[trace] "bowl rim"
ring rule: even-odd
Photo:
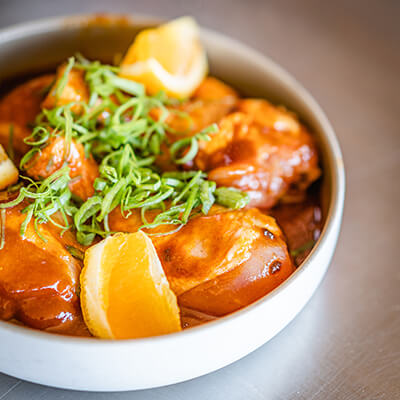
[[[201,34],[211,39],[215,39],[229,47],[233,47],[247,57],[250,62],[258,64],[271,71],[276,75],[299,96],[321,126],[321,134],[326,140],[325,146],[331,156],[330,166],[332,178],[330,183],[331,189],[329,207],[321,234],[311,252],[302,263],[288,278],[272,291],[249,305],[230,314],[191,328],[170,334],[143,338],[111,340],[106,340],[90,337],[71,336],[47,332],[0,320],[0,330],[22,337],[28,337],[39,342],[51,342],[55,344],[69,344],[77,346],[92,346],[104,348],[116,348],[122,346],[137,346],[167,342],[175,339],[201,336],[205,329],[209,331],[228,324],[232,321],[259,308],[265,303],[270,301],[282,292],[303,274],[328,245],[328,241],[334,232],[336,224],[341,222],[344,207],[345,189],[345,175],[343,158],[339,143],[332,126],[324,112],[312,95],[288,72],[268,56],[233,38],[205,27],[201,26]],[[110,26],[110,22],[116,24],[122,19],[129,26],[145,27],[149,25],[156,24],[166,20],[166,18],[131,13],[126,15],[109,13],[103,14],[91,13],[51,17],[16,24],[0,29],[0,47],[9,41],[20,40],[27,36],[54,32],[64,29],[79,27],[84,27],[89,21],[91,26]],[[108,23],[100,19],[96,22],[97,17],[105,17]]]

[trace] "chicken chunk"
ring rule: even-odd
[[[279,225],[284,233],[289,249],[292,253],[292,257],[296,265],[300,265],[311,251],[314,244],[319,239],[323,224],[323,219],[322,210],[319,204],[319,199],[315,196],[309,196],[305,202],[294,204],[283,204],[270,211],[277,221]]]
[[[248,304],[272,290],[294,271],[294,267],[289,256],[281,232],[274,219],[255,209],[236,211],[222,210],[218,206],[215,211],[211,211],[209,215],[192,219],[176,233],[163,236],[151,236],[152,240],[172,289],[178,297],[178,301],[182,306],[215,316],[224,315]],[[120,211],[115,211],[110,216],[109,221],[111,230],[130,232],[136,231],[141,224],[140,219],[136,213],[126,219],[122,217]]]
[[[178,108],[178,110],[188,114],[189,118],[182,117],[179,113],[177,114],[172,113],[167,121],[170,127],[179,132],[183,133],[187,133],[191,132],[196,133],[208,126],[219,121],[223,117],[233,110],[237,103],[238,99],[237,93],[229,86],[215,78],[211,77],[206,77],[193,95],[193,97]]]
[[[29,136],[31,132],[30,132],[28,128],[24,128],[19,125],[15,123],[4,122],[0,122],[0,145],[2,145],[4,149],[7,149],[10,153],[13,152],[15,161],[19,162],[23,154],[27,152],[29,149],[28,145],[25,144],[24,139]]]
[[[277,107],[265,100],[261,99],[243,99],[238,102],[238,110],[248,115],[250,115],[259,126],[280,132],[291,132],[293,135],[301,131],[302,126],[294,115],[282,107]]]
[[[94,160],[92,156],[86,157],[83,145],[73,140],[68,145],[62,135],[51,139],[49,143],[40,153],[36,153],[34,157],[30,160],[26,166],[27,174],[36,180],[46,178],[62,167],[66,161],[70,168],[70,176],[72,179],[69,185],[71,192],[84,200],[90,197],[94,194],[93,184],[99,173],[97,164]]]
[[[0,251],[1,266],[0,271],[0,319],[16,319],[33,328],[63,331],[62,327],[68,327],[70,331],[74,331],[73,327],[83,330],[83,323],[80,316],[79,299],[76,292],[81,266],[79,261],[72,257],[65,247],[65,243],[59,235],[60,231],[43,224],[38,225],[38,232],[46,241],[42,240],[36,232],[32,220],[28,225],[23,238],[20,233],[20,226],[27,215],[20,212],[25,206],[21,205],[5,210],[5,223],[2,227],[4,236],[4,244]],[[71,243],[73,239],[67,235],[66,242]]]
[[[171,129],[168,133],[168,137],[171,142],[181,139],[186,136],[195,134],[212,124],[218,122],[235,108],[238,101],[238,94],[230,87],[216,78],[210,77],[206,77],[198,88],[191,99],[178,107],[171,107],[167,122]],[[162,154],[158,156],[156,163],[163,171],[172,171],[177,169],[175,164],[171,160],[168,147],[164,143],[161,148]],[[158,108],[152,111],[153,118],[158,119],[161,112]]]
[[[12,131],[14,149],[21,155],[30,148],[23,141],[31,132],[28,124],[32,123],[41,110],[41,106],[45,108],[49,108],[74,102],[88,101],[89,94],[82,71],[73,69],[69,72],[65,87],[57,97],[55,91],[65,71],[65,64],[58,69],[56,78],[52,75],[46,75],[32,80],[18,87],[5,97],[0,103],[0,144],[8,148],[10,135]],[[70,175],[73,179],[70,184],[71,191],[84,200],[94,194],[93,183],[98,174],[98,168],[92,156],[85,157],[83,146],[73,140],[68,147],[64,137],[59,136],[52,139],[42,151],[33,157],[26,166],[28,175],[36,179],[42,179],[47,177],[63,166],[66,160],[71,169]],[[50,86],[55,81],[45,99],[45,89]],[[72,110],[78,113],[80,105],[74,105]],[[68,149],[69,155],[65,154]]]
[[[219,131],[212,135],[211,141],[200,143],[200,150],[195,160],[196,167],[209,172],[209,180],[215,180],[219,186],[231,186],[247,192],[251,199],[249,207],[271,208],[289,192],[293,198],[298,198],[292,194],[302,194],[308,186],[320,176],[320,170],[318,166],[318,155],[316,145],[311,135],[292,115],[285,111],[274,107],[265,100],[243,100],[238,103],[239,112],[235,112],[222,119],[219,125]]]
[[[235,268],[202,283],[178,297],[179,305],[188,308],[200,311],[208,315],[217,316],[222,316],[237,310],[259,299],[280,285],[295,269],[289,257],[285,243],[278,228],[278,238],[269,230],[252,243],[250,257],[237,265]],[[276,224],[269,223],[269,228],[277,228]]]
[[[81,102],[86,103],[89,101],[89,91],[84,78],[84,71],[72,68],[68,75],[64,87],[58,96],[56,92],[59,86],[60,82],[64,75],[66,67],[66,65],[63,65],[58,68],[55,82],[41,106],[46,109],[50,109],[59,106],[66,105],[72,103],[77,103]],[[70,109],[76,113],[79,113],[83,107],[79,104],[74,104]]]
[[[0,143],[7,149],[10,141],[9,137],[12,131],[12,144],[16,152],[20,155],[26,152],[29,148],[24,142],[25,138],[30,135],[31,130],[29,125],[33,123],[37,115],[41,110],[40,106],[45,96],[46,88],[48,88],[54,80],[54,75],[44,75],[33,79],[17,87],[4,97],[0,102]]]

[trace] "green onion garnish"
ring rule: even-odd
[[[72,69],[75,62],[75,58],[71,57],[68,59],[68,63],[65,69],[63,75],[59,81],[57,86],[55,89],[55,95],[57,99],[61,96],[68,82],[68,78],[69,74]]]
[[[315,243],[315,241],[314,240],[310,240],[303,245],[295,249],[290,251],[291,256],[294,257],[295,257],[303,253],[308,250],[312,249]]]
[[[65,246],[67,250],[73,257],[82,261],[83,261],[84,257],[84,252],[81,250],[75,247],[70,245],[67,245]]]
[[[216,198],[217,202],[218,203],[228,208],[235,209],[239,209],[245,207],[249,201],[249,197],[247,193],[239,191],[238,189],[232,188],[221,187],[216,189],[214,193]]]
[[[5,226],[6,218],[6,211],[5,209],[1,209],[0,214],[0,250],[3,249],[3,248],[5,244],[5,232],[6,224]]]
[[[109,214],[116,208],[120,208],[122,215],[127,217],[136,209],[140,210],[143,223],[140,229],[156,227],[160,225],[172,225],[171,231],[166,233],[176,232],[194,216],[200,213],[207,214],[214,203],[233,209],[243,208],[249,201],[248,195],[233,188],[217,188],[216,183],[207,179],[207,174],[202,171],[186,171],[160,172],[155,162],[164,147],[168,148],[171,159],[177,166],[187,164],[195,158],[199,150],[199,141],[211,140],[209,134],[219,131],[217,125],[213,124],[195,135],[169,143],[167,132],[174,132],[167,123],[170,113],[180,113],[182,117],[191,119],[187,114],[169,108],[174,102],[161,92],[154,96],[147,96],[143,85],[118,76],[119,68],[84,59],[81,55],[70,58],[62,76],[52,93],[59,99],[68,83],[68,76],[73,68],[82,70],[89,90],[89,103],[75,102],[44,110],[38,115],[31,135],[24,142],[32,147],[23,157],[20,164],[23,169],[33,157],[38,157],[54,136],[64,136],[66,145],[65,165],[46,179],[35,181],[27,177],[22,177],[26,184],[21,188],[17,197],[10,202],[0,204],[1,210],[24,202],[26,218],[21,227],[21,235],[25,233],[28,224],[32,219],[36,228],[42,223],[52,223],[64,231],[73,228],[80,244],[90,245],[98,234],[104,238],[111,233],[108,221]],[[72,140],[81,143],[87,156],[92,155],[99,165],[99,176],[94,183],[95,194],[84,202],[71,193],[69,186],[72,180],[69,176],[68,157]],[[159,214],[151,221],[146,220],[146,210],[159,209]],[[63,223],[53,217],[56,212],[61,214]],[[158,110],[158,117],[154,117],[153,110]]]

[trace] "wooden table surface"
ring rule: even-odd
[[[109,394],[99,394],[59,390],[24,382],[0,373],[0,400],[25,399],[110,399],[254,399],[357,400],[400,399],[400,265],[399,261],[400,151],[400,1],[264,1],[148,0],[144,1],[126,0],[99,1],[0,0],[0,27],[53,15],[106,11],[150,14],[171,17],[187,14],[194,15],[202,24],[230,35],[270,56],[295,76],[315,97],[325,110],[335,128],[343,150],[347,172],[347,192],[343,225],[336,253],[329,271],[319,289],[306,307],[286,329],[263,347],[236,363],[212,374],[184,383],[152,390]]]

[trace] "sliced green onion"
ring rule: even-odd
[[[83,261],[84,257],[84,252],[81,250],[75,247],[70,245],[66,245],[66,248],[69,253],[75,258],[79,259],[79,260]]]
[[[106,74],[106,81],[110,84],[127,93],[136,96],[143,96],[145,93],[145,89],[143,85],[134,81],[118,77],[118,76],[110,74]]]
[[[71,71],[74,65],[75,61],[74,57],[70,57],[68,60],[68,63],[63,73],[63,75],[59,81],[57,86],[55,89],[55,93],[57,101],[61,96],[67,84],[70,71]]]
[[[112,206],[113,201],[120,191],[120,190],[124,188],[126,184],[126,180],[123,178],[117,182],[106,194],[102,201],[101,206],[101,210],[100,214],[97,218],[98,221],[102,221],[104,219],[105,215],[109,214],[115,207]]]
[[[79,243],[85,246],[87,246],[91,245],[96,236],[96,234],[94,233],[89,233],[78,231],[76,235],[77,239]]]
[[[76,229],[79,231],[83,229],[83,225],[88,219],[96,214],[101,208],[102,198],[99,196],[93,196],[86,201],[80,208],[77,212],[74,217],[74,221]]]
[[[216,189],[214,193],[216,198],[216,200],[219,204],[231,209],[239,209],[245,207],[249,203],[250,199],[247,193],[239,191],[238,189],[232,188],[221,187]]]
[[[67,161],[70,155],[70,151],[72,138],[72,118],[71,113],[69,109],[65,109],[64,111],[65,121],[65,142],[66,146],[64,159]]]
[[[6,211],[5,209],[1,209],[0,214],[0,250],[4,248],[5,243],[5,239],[6,221]]]
[[[202,210],[203,214],[207,215],[208,213],[215,201],[215,198],[213,194],[215,190],[215,186],[216,186],[214,182],[207,181],[203,181],[200,186],[200,200],[202,204]]]
[[[136,210],[140,210],[143,223],[141,229],[151,229],[161,225],[174,225],[175,229],[158,235],[170,234],[177,231],[192,218],[200,213],[207,214],[215,202],[234,209],[244,207],[248,202],[248,195],[232,188],[216,188],[216,183],[207,180],[207,173],[200,171],[176,171],[160,173],[156,162],[159,154],[167,148],[173,162],[178,165],[188,164],[198,155],[200,141],[210,140],[210,134],[218,131],[216,123],[191,136],[169,144],[167,133],[175,132],[167,123],[170,112],[190,120],[189,114],[167,107],[179,104],[161,92],[154,96],[147,96],[142,84],[118,76],[119,68],[102,64],[97,61],[91,62],[78,55],[70,59],[53,92],[58,100],[67,86],[70,72],[74,68],[82,71],[89,90],[89,99],[87,103],[78,101],[45,109],[37,116],[32,134],[24,140],[31,148],[20,161],[21,168],[25,167],[34,158],[40,161],[42,151],[55,136],[65,137],[65,162],[69,159],[73,142],[82,144],[87,157],[93,157],[99,164],[98,175],[93,184],[95,194],[84,201],[70,190],[71,183],[82,178],[78,175],[71,181],[69,166],[65,165],[45,179],[34,180],[21,175],[21,184],[17,198],[6,203],[0,203],[1,210],[26,202],[26,206],[21,212],[27,215],[21,226],[21,235],[25,234],[28,225],[32,220],[37,234],[45,240],[39,229],[39,224],[50,223],[61,229],[61,234],[73,227],[76,231],[77,240],[85,246],[90,245],[97,236],[105,237],[111,233],[108,219],[111,212],[118,207],[126,218]],[[150,209],[160,209],[158,215],[150,222],[146,220],[146,211]],[[49,173],[54,167],[52,157],[46,169]],[[73,106],[79,106],[79,114],[73,111]],[[55,216],[56,212],[62,216],[62,223]],[[10,128],[10,142],[13,134]]]

